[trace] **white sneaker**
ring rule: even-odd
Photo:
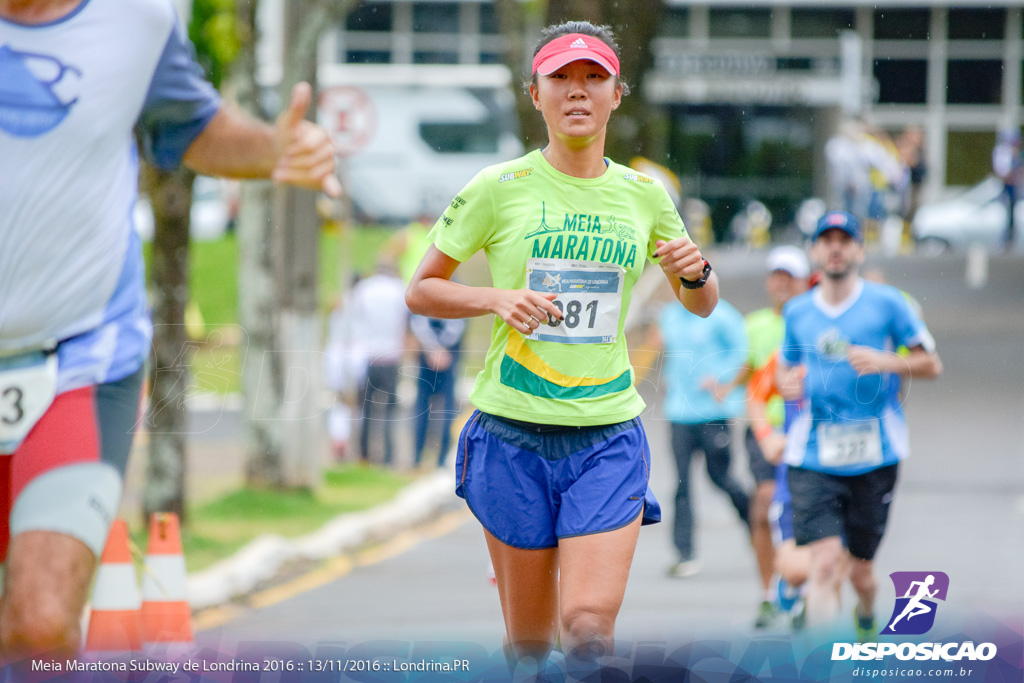
[[[699,573],[701,569],[700,562],[696,559],[690,559],[677,562],[670,566],[667,573],[669,577],[676,578],[686,578],[691,577]]]

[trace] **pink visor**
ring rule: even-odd
[[[533,63],[533,74],[548,75],[561,68],[571,62],[579,60],[592,60],[612,74],[619,76],[620,72],[619,60],[611,48],[595,37],[577,33],[562,36],[544,45],[534,58]]]

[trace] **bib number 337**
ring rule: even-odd
[[[823,466],[834,467],[876,465],[881,464],[883,457],[878,420],[868,420],[860,423],[830,424],[822,424],[818,426],[819,461]]]
[[[13,453],[53,402],[56,393],[57,379],[57,353],[33,352],[0,360],[0,456]]]
[[[552,319],[541,325],[527,339],[569,344],[607,344],[616,342],[622,303],[622,295],[625,271],[621,266],[596,262],[555,259],[529,259],[527,266],[527,285],[533,291],[558,294],[552,303],[562,311],[564,316],[562,320]]]

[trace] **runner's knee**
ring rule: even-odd
[[[583,607],[567,611],[562,617],[563,641],[573,651],[573,655],[581,659],[590,660],[610,654],[611,642],[614,626],[614,617],[603,614],[598,610]]]
[[[850,572],[850,581],[855,590],[859,592],[873,590],[877,587],[877,582],[873,572],[870,567],[858,562],[854,562]]]
[[[759,525],[768,525],[769,521],[769,512],[774,492],[772,487],[760,486],[756,487],[750,503],[750,521],[752,526]]]
[[[793,547],[781,547],[776,549],[776,569],[784,581],[792,585],[798,586],[803,584],[807,579],[810,562],[806,551]]]
[[[837,584],[842,581],[844,572],[845,564],[841,553],[826,551],[815,553],[813,560],[813,574],[819,582],[832,583]]]
[[[62,604],[57,596],[41,594],[28,595],[11,593],[4,596],[3,607],[3,617],[0,621],[0,638],[5,653],[31,655],[48,652],[72,654],[77,650],[80,638],[79,614],[69,605]]]

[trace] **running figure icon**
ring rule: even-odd
[[[922,599],[935,597],[939,592],[938,587],[933,591],[928,590],[934,583],[936,578],[930,573],[924,581],[915,581],[911,583],[906,593],[903,597],[910,598],[903,610],[889,625],[888,629],[894,631],[896,623],[906,615],[908,621],[915,616],[928,613],[932,611],[932,607],[924,603]],[[912,596],[916,586],[918,591]]]

